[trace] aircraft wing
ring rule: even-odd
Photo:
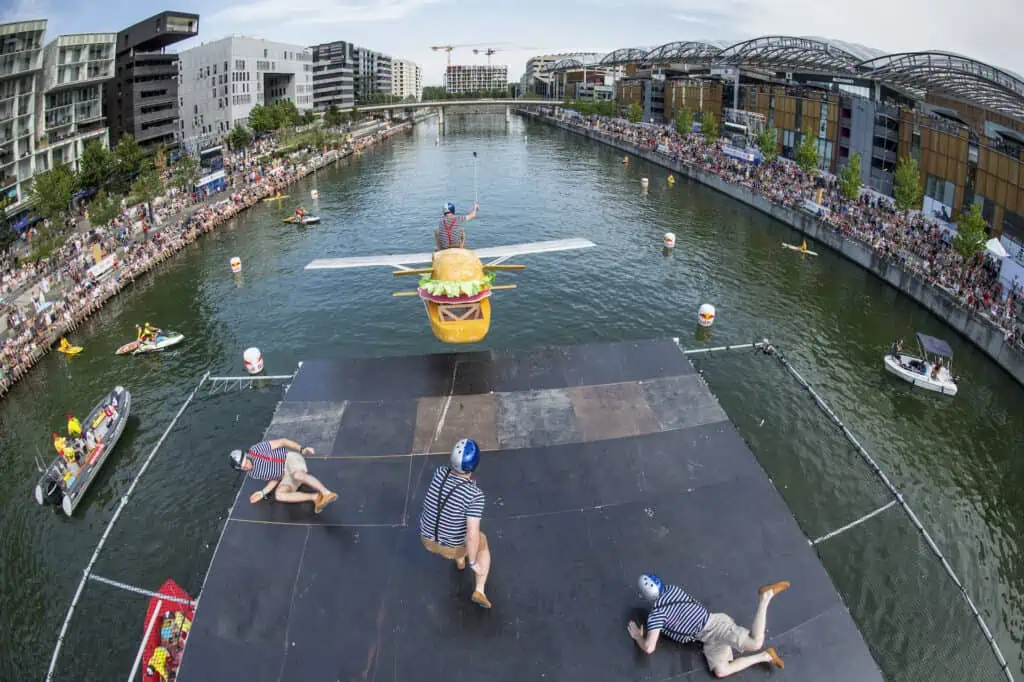
[[[497,259],[487,264],[496,264],[510,258],[522,255],[581,249],[596,246],[593,242],[579,237],[566,239],[527,243],[477,249],[473,252],[482,260]],[[305,266],[305,270],[318,269],[337,269],[382,266],[397,268],[414,264],[431,264],[433,252],[423,253],[381,255],[373,256],[361,256],[342,258],[316,259]]]

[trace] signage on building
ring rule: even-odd
[[[726,156],[750,163],[753,163],[760,160],[760,153],[751,151],[727,144],[723,146],[722,151]]]

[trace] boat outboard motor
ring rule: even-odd
[[[44,492],[44,504],[59,506],[63,499],[64,495],[60,484],[60,480],[51,474],[45,481]]]

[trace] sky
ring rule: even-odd
[[[1020,0],[797,0],[521,0],[504,3],[473,0],[221,0],[213,6],[197,0],[182,0],[169,6],[164,0],[105,0],[102,4],[80,0],[0,0],[0,22],[32,18],[48,18],[47,41],[62,33],[114,32],[166,9],[200,14],[200,37],[179,45],[180,49],[235,33],[302,45],[343,40],[420,64],[425,85],[441,85],[447,55],[430,49],[433,45],[454,45],[452,64],[487,64],[487,55],[472,50],[494,47],[491,63],[509,65],[509,80],[518,80],[530,55],[556,52],[607,52],[620,47],[651,47],[677,40],[742,40],[763,35],[823,36],[861,44],[891,53],[928,50],[953,51],[1019,74],[1024,73],[1024,55],[1017,16]]]

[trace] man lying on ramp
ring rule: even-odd
[[[783,670],[784,663],[772,647],[755,654],[764,644],[768,604],[774,596],[788,588],[790,583],[783,581],[759,587],[759,601],[750,630],[740,626],[727,614],[710,612],[708,608],[677,586],[663,583],[657,575],[644,574],[637,580],[642,597],[653,604],[646,620],[646,635],[640,626],[630,620],[627,630],[640,649],[648,654],[652,654],[662,633],[671,639],[682,644],[697,642],[702,643],[703,653],[713,674],[718,678],[726,677],[760,663],[771,664]],[[734,659],[734,650],[742,654],[749,654]]]
[[[264,499],[273,491],[276,501],[288,503],[314,502],[314,512],[319,514],[327,505],[337,499],[337,494],[327,489],[319,480],[308,473],[304,454],[315,455],[313,448],[304,448],[292,440],[282,438],[261,442],[251,446],[244,455],[241,450],[231,451],[230,458],[231,465],[235,470],[248,472],[254,479],[268,481],[262,490],[257,491],[250,496],[250,502],[254,504]],[[301,492],[297,489],[303,485],[313,488],[317,493]]]

